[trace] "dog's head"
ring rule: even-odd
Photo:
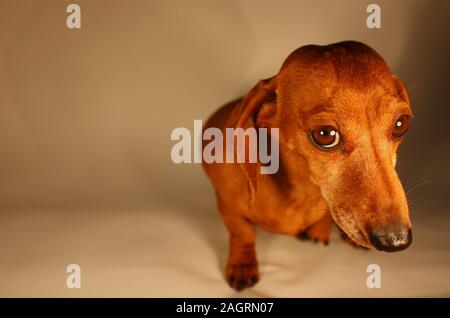
[[[305,46],[293,52],[285,61],[278,75],[268,80],[260,82],[244,100],[242,107],[248,107],[247,112],[256,114],[255,122],[265,126],[280,127],[280,156],[283,165],[302,165],[307,168],[310,181],[320,189],[321,195],[327,203],[335,222],[351,239],[360,245],[385,251],[397,251],[408,247],[411,242],[411,228],[406,197],[395,169],[397,159],[396,152],[408,129],[412,113],[406,88],[400,80],[392,74],[383,59],[373,50],[364,44],[356,42],[343,42],[327,46]]]

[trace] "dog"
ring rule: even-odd
[[[220,108],[205,123],[204,128],[216,127],[223,131],[227,128],[279,128],[278,144],[280,161],[278,171],[273,174],[259,174],[260,163],[203,163],[203,168],[214,186],[219,211],[229,233],[229,253],[225,274],[229,286],[239,291],[253,285],[259,281],[258,264],[255,249],[255,225],[270,232],[318,241],[328,245],[332,224],[336,223],[346,239],[358,246],[390,252],[403,250],[411,244],[412,235],[406,196],[396,171],[397,150],[408,130],[412,113],[407,89],[401,80],[392,73],[382,57],[367,45],[352,40],[324,46],[310,45],[301,47],[290,54],[284,62],[277,75],[257,83],[244,98],[233,101]],[[203,148],[210,142],[203,140]]]

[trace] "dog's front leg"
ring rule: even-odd
[[[255,249],[255,242],[247,242],[241,238],[230,236],[230,247],[228,260],[226,270],[226,278],[230,286],[239,291],[245,288],[253,286],[259,279],[258,266]]]
[[[250,222],[241,215],[223,213],[223,209],[221,209],[222,215],[230,235],[229,248],[229,254],[225,273],[227,281],[231,287],[239,291],[245,288],[250,287],[257,283],[259,279],[258,266],[255,248],[255,241],[256,235],[255,230]]]

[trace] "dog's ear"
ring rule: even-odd
[[[247,128],[257,128],[257,122],[259,127],[265,127],[265,120],[273,110],[267,109],[273,106],[276,99],[275,77],[268,79],[259,81],[255,87],[245,96],[240,105],[238,111],[238,118],[235,127],[235,133],[239,127],[245,131]],[[239,164],[247,179],[250,196],[250,208],[253,207],[255,201],[257,185],[257,171],[260,165],[259,160],[255,163],[249,162],[250,161],[245,159],[250,157],[249,151],[256,151],[256,157],[258,152],[258,145],[250,145],[246,142],[244,153],[244,162]],[[238,146],[236,133],[235,135],[234,146],[235,153],[238,154],[240,150],[236,148]],[[257,117],[261,111],[261,118]],[[264,104],[264,110],[260,109]],[[249,143],[252,138],[248,138]],[[258,143],[258,140],[254,140],[254,142]]]
[[[409,105],[410,105],[410,100],[408,92],[406,87],[404,84],[396,75],[392,75],[393,77],[394,84],[396,88],[397,91],[398,97],[404,101]]]

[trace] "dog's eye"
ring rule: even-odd
[[[392,134],[395,140],[396,139],[400,138],[408,131],[410,123],[410,116],[405,114],[403,115],[402,115],[396,120],[394,125]]]
[[[310,132],[311,137],[314,143],[320,147],[325,148],[330,148],[334,147],[340,143],[340,135],[339,133],[334,127],[330,126],[320,126]]]

